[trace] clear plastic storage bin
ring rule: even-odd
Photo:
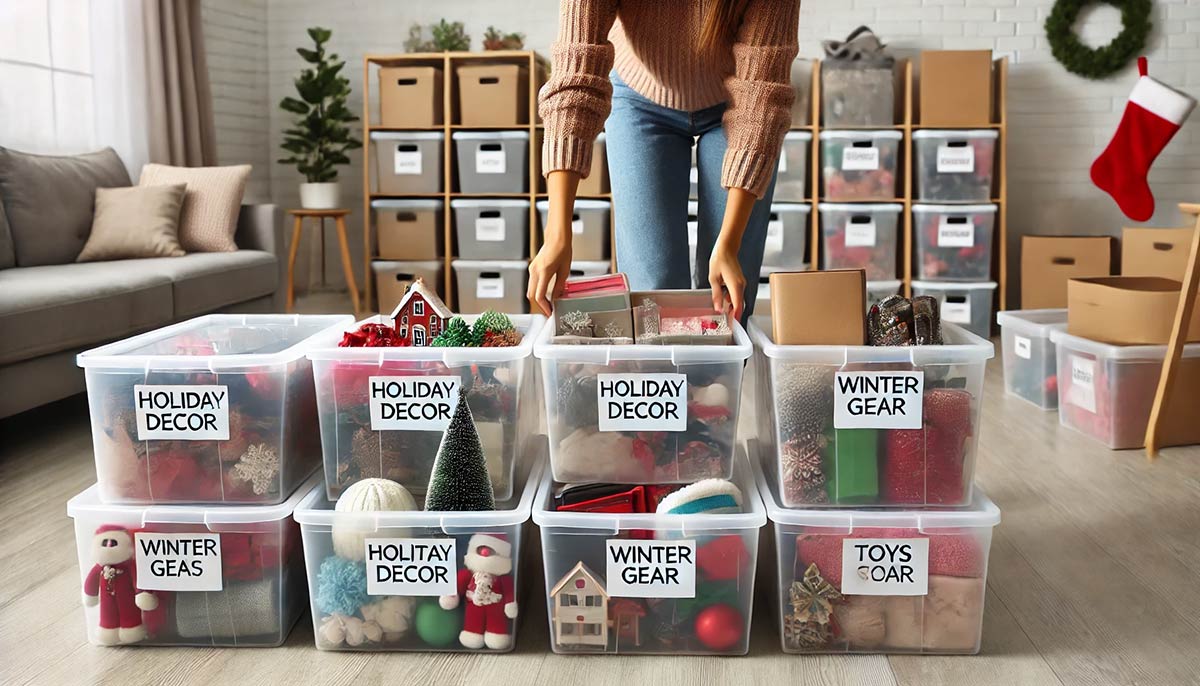
[[[916,199],[928,202],[989,202],[993,197],[994,154],[999,132],[992,130],[964,131],[960,130],[921,130],[913,133],[917,160]]]
[[[997,209],[996,205],[919,205],[913,205],[913,224],[916,237],[916,268],[920,279],[935,280],[984,281],[991,278],[993,232]]]
[[[439,259],[443,252],[443,201],[439,199],[409,199],[399,200],[377,199],[371,201],[378,247],[378,257],[383,260],[418,261]]]
[[[820,203],[818,207],[822,229],[824,268],[829,270],[842,269],[864,269],[868,280],[891,280],[897,276],[898,226],[903,207],[898,204],[850,204]]]
[[[769,520],[773,523],[777,553],[776,616],[784,653],[876,653],[975,654],[980,650],[989,553],[993,528],[1000,523],[1000,511],[979,489],[965,508],[937,510],[794,510],[781,507],[775,482],[756,464],[756,476]]]
[[[809,197],[807,184],[809,167],[809,154],[811,146],[812,134],[806,131],[790,131],[785,135],[779,159],[774,195],[776,201],[785,201],[803,202]]]
[[[764,459],[773,462],[784,506],[813,508],[857,506],[897,507],[962,505],[970,502],[980,422],[986,361],[994,355],[994,345],[952,324],[943,324],[944,345],[884,347],[864,346],[796,346],[775,344],[770,337],[770,318],[755,316],[749,328],[757,353],[758,434]]]
[[[547,472],[535,499],[532,519],[540,527],[551,649],[560,654],[742,655],[748,651],[759,534],[767,519],[741,451],[734,480],[743,494],[742,513],[652,514],[613,514],[598,512],[557,512],[552,504],[556,484]]]
[[[1043,409],[1053,410],[1058,407],[1058,388],[1056,348],[1050,337],[1052,331],[1067,329],[1067,309],[1045,309],[1043,310],[1003,311],[997,313],[997,320],[1001,330],[1003,365],[1006,390],[1010,394],[1024,399]]]
[[[1059,414],[1060,424],[1100,441],[1112,449],[1129,449],[1143,447],[1150,414],[1167,351],[1167,346],[1117,346],[1069,335],[1065,329],[1050,331],[1050,340],[1056,348]],[[1189,344],[1184,347],[1180,377],[1196,379],[1200,366],[1200,344]],[[1193,425],[1176,429],[1190,433],[1191,442],[1200,442],[1200,431]]]
[[[940,302],[940,314],[942,322],[958,324],[975,334],[984,338],[990,338],[993,320],[992,315],[995,289],[998,285],[994,282],[971,283],[967,282],[946,282],[913,280],[912,285],[914,296],[929,295],[938,298]]]
[[[293,511],[305,493],[319,482],[314,475],[284,502],[275,505],[147,506],[105,504],[96,485],[69,500],[66,510],[74,522],[88,638],[90,643],[103,645],[212,646],[281,646],[303,611],[305,592],[300,529],[293,520]]]
[[[99,494],[105,502],[137,504],[190,503],[281,503],[318,466],[315,394],[310,364],[304,355],[309,339],[327,330],[339,330],[354,320],[348,315],[213,315],[175,324],[79,354],[76,361],[85,371]]]
[[[435,193],[442,192],[443,170],[444,133],[435,131],[396,132],[375,131],[370,133],[370,141],[375,145],[376,169],[376,185],[379,193],[393,195]]]
[[[762,264],[765,268],[784,270],[800,270],[806,262],[808,231],[808,220],[811,210],[811,205],[796,203],[771,203],[764,254]]]
[[[544,327],[534,347],[544,385],[553,478],[562,482],[687,483],[705,478],[728,478],[731,473],[744,363],[751,355],[750,341],[741,325],[734,322],[734,345],[589,345],[553,344],[554,324]],[[601,382],[611,389],[601,401]]]
[[[452,134],[456,150],[458,189],[463,193],[528,193],[529,175],[529,131],[460,131]]]
[[[898,165],[902,134],[894,130],[877,131],[824,131],[820,133],[824,191],[824,198],[831,201],[890,201],[897,198]]]
[[[489,310],[512,313],[522,313],[527,311],[528,303],[526,298],[528,277],[528,261],[482,261],[456,260],[452,262],[458,289],[458,310],[463,313],[479,313]]]
[[[373,651],[456,651],[511,652],[523,616],[531,612],[522,596],[524,540],[532,504],[544,467],[544,459],[524,460],[512,497],[497,502],[495,510],[474,512],[379,511],[338,513],[320,485],[307,492],[294,515],[302,530],[315,643],[318,650]],[[460,593],[472,576],[471,566],[497,574],[491,589],[499,596],[493,607],[474,604]],[[340,577],[354,592],[335,592],[334,579]],[[454,597],[458,606],[446,611],[440,603]],[[502,556],[511,561],[509,573],[502,574]],[[515,618],[504,612],[509,602],[515,603]],[[459,636],[464,629],[474,635]]]
[[[539,315],[512,316],[513,323],[524,336],[519,346],[488,348],[407,347],[384,348],[339,348],[342,328],[314,340],[308,354],[313,366],[328,498],[334,499],[349,485],[363,478],[380,477],[397,481],[417,495],[425,492],[439,444],[457,401],[457,389],[464,388],[487,460],[496,496],[505,500],[511,495],[513,467],[530,435],[536,430],[540,413],[531,354],[534,342],[546,319]],[[390,317],[380,315],[342,329],[355,330],[363,323],[390,323]],[[469,324],[477,317],[467,316]]]
[[[518,199],[484,199],[458,198],[451,200],[457,237],[457,254],[461,259],[486,260],[523,259],[529,254],[529,201]]]
[[[608,260],[610,241],[610,223],[611,203],[606,200],[576,199],[572,220],[572,249],[574,258],[584,261]],[[536,207],[539,213],[540,225],[544,236],[548,221],[549,202],[544,200],[536,202]]]
[[[886,127],[896,124],[896,100],[895,96],[896,76],[893,68],[862,68],[861,63],[853,63],[845,68],[840,68],[832,61],[821,64],[821,96],[823,107],[823,126],[828,128],[847,127]]]
[[[880,281],[870,281],[866,283],[867,305],[868,312],[872,305],[885,298],[900,293],[901,281],[897,280],[884,280]]]

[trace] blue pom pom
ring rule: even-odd
[[[317,590],[315,599],[319,609],[326,614],[338,613],[346,615],[355,615],[361,607],[369,602],[365,564],[334,556],[325,559],[320,566],[317,579]]]

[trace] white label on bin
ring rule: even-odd
[[[1071,404],[1092,413],[1096,413],[1095,374],[1095,360],[1088,359],[1072,355],[1070,370],[1071,377],[1069,390],[1067,394],[1067,401]]]
[[[607,590],[610,597],[646,598],[694,598],[696,574],[696,545],[694,540],[664,541],[653,541],[618,539],[608,539],[606,543],[606,570]]]
[[[502,174],[506,173],[506,158],[504,150],[487,150],[479,149],[476,153],[476,157],[475,170],[477,174]]]
[[[573,219],[571,226],[573,235],[579,235],[584,233],[584,223],[581,218]]]
[[[598,429],[603,432],[620,431],[655,431],[678,432],[685,431],[687,423],[687,378],[685,374],[662,373],[658,374],[598,374],[597,379],[598,409],[599,416]]]
[[[855,372],[839,372],[835,374],[834,427],[838,429],[921,429],[923,420],[923,371],[910,372],[859,371]]]
[[[968,218],[962,222],[963,217],[954,217],[950,215],[944,215],[939,220],[937,240],[938,247],[973,247],[975,243],[975,223]],[[954,221],[956,219],[961,221]]]
[[[929,538],[902,539],[898,538],[869,539],[863,538],[847,538],[843,540],[841,590],[844,595],[899,596],[924,596],[928,594],[928,560]]]
[[[778,170],[777,168],[778,173],[782,174],[787,172],[788,168],[786,151],[781,151],[779,157]]]
[[[1014,338],[1014,351],[1017,357],[1028,360],[1032,358],[1031,345],[1031,340],[1027,337],[1016,335]]]
[[[969,325],[971,322],[971,306],[969,298],[960,303],[954,303],[943,300],[941,304],[941,320],[958,324]]]
[[[502,299],[505,295],[505,289],[503,277],[493,278],[477,278],[476,289],[476,297],[479,299]]]
[[[371,595],[392,596],[432,596],[453,595],[457,594],[457,564],[456,543],[455,539],[369,538],[365,540],[365,560],[367,579],[367,593]]]
[[[137,582],[137,588],[149,591],[223,591],[222,563],[220,535],[215,533],[153,533],[139,532],[134,535]]]
[[[842,171],[875,171],[880,169],[880,150],[875,147],[855,147],[848,144],[843,150]]]
[[[698,183],[698,168],[695,166],[691,166],[689,173],[689,181],[692,185]]]
[[[765,252],[770,253],[779,253],[783,251],[784,245],[784,223],[779,218],[768,222],[765,246]]]
[[[689,246],[694,246],[698,244],[698,222],[693,220],[687,223],[688,237]]]
[[[875,247],[877,239],[877,224],[873,218],[868,221],[862,222],[847,221],[844,234],[844,243],[845,247]]]
[[[975,169],[975,152],[973,146],[969,145],[961,146],[952,146],[947,144],[939,146],[937,152],[937,172],[941,174],[966,173],[973,173]]]
[[[506,232],[506,223],[504,217],[477,217],[475,221],[475,237],[478,242],[501,242],[505,240]]]
[[[228,387],[223,385],[134,385],[134,401],[138,440],[229,440],[229,398]]]
[[[372,376],[368,378],[369,388],[369,407],[372,431],[390,430],[409,431],[445,431],[457,405],[461,380],[458,376]]]
[[[422,174],[422,154],[420,150],[412,151],[407,151],[396,148],[394,155],[394,161],[393,170],[395,175],[418,175]]]

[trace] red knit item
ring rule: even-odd
[[[888,431],[885,458],[882,468],[882,502],[896,504],[960,504],[965,497],[964,464],[967,441],[971,435],[971,394],[963,390],[939,388],[928,391],[924,397],[924,429]]]

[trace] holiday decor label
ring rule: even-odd
[[[506,171],[506,158],[505,153],[502,147],[498,145],[490,146],[485,145],[480,147],[476,153],[476,159],[475,170],[477,174],[504,174]],[[492,147],[496,149],[489,149]]]
[[[843,148],[842,171],[878,171],[881,165],[880,150],[874,147],[857,147],[850,145]]]
[[[687,378],[686,374],[662,373],[658,374],[598,374],[597,381],[599,431],[655,431],[680,432],[687,429]]]
[[[653,541],[618,539],[608,539],[606,543],[606,566],[609,597],[648,598],[694,598],[696,575],[696,544],[693,540],[670,541]]]
[[[223,385],[135,385],[133,393],[138,440],[186,440],[190,441],[209,440],[229,440],[229,398],[228,387]]]
[[[923,596],[928,594],[928,562],[929,540],[925,538],[904,539],[896,538],[877,539],[847,538],[843,540],[841,591],[846,595],[906,596]]]
[[[782,252],[784,245],[784,222],[773,214],[773,218],[768,222],[765,249],[768,252]]]
[[[1070,385],[1067,395],[1067,401],[1071,404],[1092,413],[1096,413],[1095,372],[1096,361],[1072,355],[1070,361]]]
[[[835,429],[921,429],[923,420],[923,389],[924,373],[920,371],[909,372],[859,371],[855,372],[839,372],[835,375],[834,424]]]
[[[395,149],[394,158],[393,171],[395,175],[420,175],[422,172],[422,154],[419,147],[415,145],[400,145]]]
[[[947,300],[943,300],[941,304],[941,317],[943,321],[959,324],[968,325],[971,323],[971,304],[969,298],[963,298],[961,302],[954,302]]]
[[[137,578],[137,588],[149,591],[223,591],[222,563],[220,535],[213,533],[153,533],[139,532],[134,534]]]
[[[956,145],[946,144],[938,147],[937,156],[937,172],[946,174],[963,173],[975,173],[975,151],[972,145]]]
[[[937,241],[938,247],[973,247],[975,243],[975,226],[969,217],[949,215],[944,215],[939,219]]]
[[[502,299],[505,295],[505,289],[503,277],[479,277],[476,283],[476,297],[479,299]]]
[[[365,560],[367,579],[367,594],[375,596],[432,596],[455,595],[457,591],[457,564],[456,543],[455,539],[370,538],[365,540]]]
[[[506,232],[506,223],[503,216],[487,217],[481,216],[476,218],[475,223],[475,236],[477,241],[484,242],[500,242],[505,240]]]
[[[854,217],[846,222],[844,237],[844,247],[875,247],[877,239],[877,225],[874,219],[870,217]]]
[[[1014,351],[1017,357],[1028,360],[1032,358],[1031,344],[1031,340],[1027,337],[1016,335],[1018,336],[1014,336]]]
[[[446,431],[458,401],[461,379],[457,376],[372,376],[368,378],[371,427],[373,431],[391,430],[396,431]]]

